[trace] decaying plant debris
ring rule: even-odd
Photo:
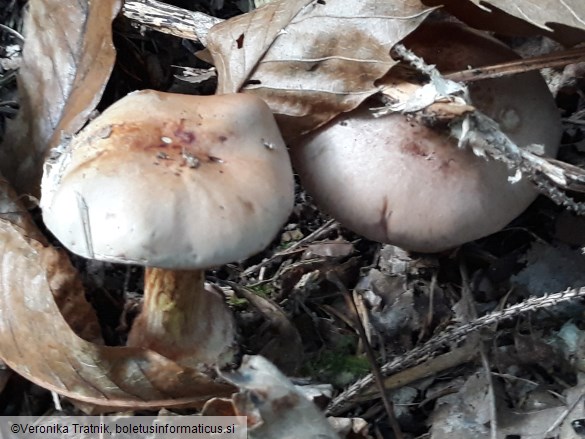
[[[128,1],[76,2],[8,0],[0,12],[0,287],[0,358],[7,364],[0,377],[0,414],[39,414],[48,410],[70,413],[189,407],[205,414],[248,414],[252,437],[264,439],[307,436],[359,438],[574,438],[583,437],[579,421],[585,418],[585,350],[585,255],[584,185],[585,179],[585,7],[580,0],[547,2],[547,8],[534,8],[533,2],[475,1],[418,1],[280,0],[250,11],[251,1],[200,1],[192,12],[189,2]],[[506,164],[516,178],[528,177],[543,194],[526,212],[499,233],[435,255],[408,253],[394,246],[374,243],[354,234],[318,210],[298,183],[293,214],[269,248],[261,255],[207,272],[207,280],[223,293],[238,323],[241,360],[223,370],[186,368],[153,351],[124,345],[141,304],[143,269],[88,261],[67,253],[43,226],[37,198],[43,162],[57,144],[63,150],[90,118],[134,89],[149,89],[196,94],[241,92],[257,94],[268,103],[289,143],[368,100],[382,106],[378,112],[407,111],[418,121],[449,124],[461,147]],[[537,145],[520,149],[465,98],[466,82],[542,68],[563,119],[563,139],[558,159],[542,158]],[[397,43],[426,20],[460,21],[489,32],[525,55],[523,60],[443,75]],[[399,60],[427,82],[424,90],[414,83],[382,85],[380,81]]]

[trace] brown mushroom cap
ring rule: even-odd
[[[287,218],[292,208],[294,195],[293,177],[287,150],[269,108],[263,101],[251,95],[188,96],[147,90],[130,94],[110,107],[73,139],[70,151],[48,165],[43,182],[42,210],[46,225],[68,249],[82,256],[114,262],[134,263],[162,268],[183,269],[205,268],[244,258],[266,247]]]
[[[441,251],[498,231],[523,211],[538,194],[530,183],[524,180],[514,183],[507,181],[511,174],[502,163],[476,157],[468,150],[460,150],[446,132],[427,127],[400,113],[375,119],[366,107],[362,107],[341,116],[315,132],[293,148],[293,162],[304,186],[320,206],[347,227],[370,239],[394,244],[408,250],[430,252]],[[514,76],[477,82],[469,86],[473,104],[486,114],[499,122],[503,131],[519,146],[544,145],[546,154],[552,156],[556,154],[561,132],[558,112],[544,80],[538,73],[533,72]],[[407,47],[444,72],[511,60],[518,57],[511,50],[495,40],[454,24],[422,25],[403,42]]]

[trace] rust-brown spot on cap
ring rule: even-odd
[[[146,90],[130,94],[107,109],[72,140],[70,160],[64,167],[54,166],[53,170],[60,173],[59,178],[45,179],[42,207],[46,224],[69,250],[84,256],[98,255],[104,260],[117,261],[120,254],[125,254],[124,264],[134,262],[164,268],[182,269],[213,266],[244,258],[264,248],[273,238],[290,213],[294,200],[294,181],[288,153],[271,111],[260,98],[244,94],[205,96],[190,96]],[[77,197],[82,197],[87,204],[93,250],[84,247],[86,228],[74,212],[78,212]],[[259,147],[260,137],[277,146],[272,152]],[[109,131],[107,138],[95,135]],[[114,213],[106,219],[104,213]],[[64,219],[63,212],[71,212]]]

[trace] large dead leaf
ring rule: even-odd
[[[39,385],[80,401],[110,407],[135,408],[186,405],[199,405],[211,397],[230,394],[233,387],[216,382],[204,374],[181,366],[151,351],[136,348],[103,346],[87,340],[100,341],[98,325],[92,309],[85,300],[82,286],[65,253],[52,248],[41,237],[25,210],[15,198],[13,193],[0,179],[0,295],[0,357],[15,371]]]
[[[21,110],[15,122],[8,125],[4,141],[0,148],[0,170],[12,183],[20,193],[31,193],[38,196],[43,161],[49,149],[57,144],[63,134],[73,134],[81,128],[99,101],[112,69],[115,57],[115,51],[112,43],[111,24],[120,7],[121,0],[82,1],[36,0],[29,3],[29,10],[26,15],[24,28],[25,42],[18,83]]]
[[[308,131],[326,122],[338,114],[355,108],[365,99],[378,91],[375,81],[384,75],[396,62],[389,55],[391,47],[416,28],[430,11],[417,0],[398,1],[390,0],[281,0],[214,26],[208,35],[208,46],[218,71],[218,94],[243,91],[258,94],[266,101],[277,116],[286,137]]]

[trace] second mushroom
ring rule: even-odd
[[[367,102],[356,109],[340,116],[304,138],[291,148],[293,161],[302,183],[318,205],[348,228],[372,240],[392,244],[409,251],[430,252],[443,251],[497,232],[526,209],[538,194],[531,182],[524,178],[514,183],[509,182],[514,175],[503,163],[476,156],[470,149],[458,149],[456,140],[442,122],[435,125],[413,115],[396,113],[377,118],[368,107],[373,102]],[[540,145],[544,155],[555,156],[561,133],[559,112],[543,78],[536,71],[518,75],[474,82],[469,87],[472,104],[499,124],[502,131],[520,148]],[[495,39],[465,27],[450,23],[423,24],[402,42],[405,46],[428,63],[446,73],[518,59],[514,52]],[[416,78],[413,72],[396,69],[386,79]],[[372,106],[381,106],[377,100]]]

